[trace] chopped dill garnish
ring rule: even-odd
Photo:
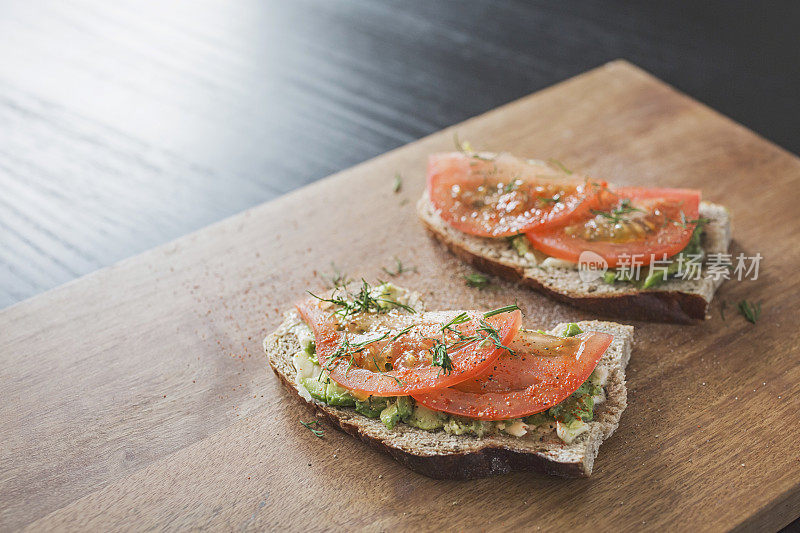
[[[371,311],[372,310],[379,312],[383,309],[378,299],[372,296],[372,287],[362,277],[362,285],[360,290],[355,296],[352,304],[354,313]]]
[[[470,320],[469,316],[466,312],[462,312],[451,320],[440,327],[443,340],[445,339],[445,333],[448,332],[455,334],[457,340],[449,345],[447,349],[458,349],[480,339],[480,337],[475,335],[471,336],[466,335],[454,327],[455,325],[459,325],[469,321]]]
[[[456,148],[459,152],[474,152],[474,151],[469,141],[460,141],[458,134],[458,132],[454,132],[453,141],[454,139],[454,144]]]
[[[448,353],[448,347],[443,342],[436,339],[433,345],[430,349],[433,357],[432,360],[432,366],[438,366],[441,368],[440,373],[450,374],[453,369],[451,360]]]
[[[562,196],[559,192],[559,194],[557,194],[552,197],[538,197],[538,200],[544,203],[550,204],[554,204],[562,202]]]
[[[478,273],[473,273],[464,276],[467,285],[471,287],[482,289],[489,285],[489,279],[486,275]]]
[[[349,363],[345,374],[346,376],[354,361],[353,356],[358,353],[363,352],[370,345],[376,342],[383,340],[389,336],[388,332],[381,336],[357,343],[351,343],[345,334],[342,341],[330,358],[326,363],[325,370],[329,373],[343,358],[349,358]],[[320,372],[320,377],[324,375]]]
[[[521,310],[520,309],[517,304],[510,305],[495,309],[491,311],[486,312],[483,316],[487,318],[500,314],[517,310]]]
[[[325,376],[326,371],[329,375],[332,370],[346,358],[349,360],[345,373],[346,377],[355,360],[354,355],[365,351],[370,345],[383,340],[390,336],[388,331],[383,335],[357,343],[350,342],[346,334],[334,353],[329,358],[324,368],[325,372],[320,373],[318,380]],[[411,330],[414,326],[412,325],[402,330],[392,337],[389,341],[378,353],[371,356],[372,360],[377,372],[387,377],[393,379],[399,386],[404,386],[403,382],[395,376],[386,375],[387,370],[382,370],[376,358],[377,356],[382,354],[386,347]]]
[[[690,225],[696,225],[698,228],[710,222],[710,219],[703,217],[698,217],[700,218],[690,220],[686,218],[685,214],[681,209],[680,214],[681,219],[678,223],[678,221],[673,222],[677,225],[681,226],[682,228],[686,228]]]
[[[566,167],[563,163],[556,159],[552,158],[547,161],[554,165],[558,166],[561,170],[567,174],[572,174],[573,172],[567,168]]]
[[[395,277],[406,272],[417,272],[416,266],[405,266],[399,258],[395,257],[394,259],[396,263],[395,271],[390,270],[385,267],[382,267],[382,270],[391,277]]]
[[[615,209],[612,213],[619,216],[625,214],[633,212],[643,212],[643,210],[632,206],[630,199],[625,198],[621,200],[620,205],[617,209]]]
[[[474,150],[469,141],[460,142],[457,132],[454,132],[454,143],[457,150],[458,151],[467,156],[476,159],[487,161],[491,161],[493,158],[484,157],[479,154]]]
[[[336,265],[334,262],[331,262],[332,275],[328,276],[322,276],[330,282],[330,288],[337,288],[345,286],[353,280],[348,278],[347,274],[342,272]]]
[[[761,313],[761,303],[753,303],[746,300],[743,300],[738,303],[738,308],[741,314],[751,323],[755,324],[759,317]]]
[[[485,333],[485,338],[493,343],[495,346],[497,348],[506,350],[510,355],[515,356],[516,354],[511,348],[503,344],[499,336],[499,331],[491,326],[483,318],[480,322],[481,326],[477,331]]]
[[[350,344],[357,349],[355,353],[362,351],[369,345],[382,340],[388,337],[389,333],[387,332],[382,335],[378,337],[357,343]]]
[[[305,291],[313,297],[321,301],[329,302],[330,303],[342,307],[346,309],[351,305],[346,299],[339,296],[335,296],[335,295],[330,298],[324,298],[320,297],[309,291]]]
[[[399,339],[402,336],[410,332],[414,325],[410,325],[399,332],[394,336],[392,338],[389,343],[392,343]]]
[[[610,211],[604,211],[592,209],[590,213],[601,216],[609,219],[613,222],[619,222],[622,218],[623,215],[634,212],[644,212],[643,210],[632,206],[630,199],[625,198],[621,200],[620,205],[616,208]]]
[[[442,325],[440,329],[443,334],[448,331],[457,335],[457,340],[450,344],[445,346],[446,351],[457,350],[476,342],[484,343],[491,342],[495,347],[507,350],[511,355],[515,355],[514,351],[507,346],[503,344],[499,336],[499,331],[487,323],[485,319],[502,313],[518,310],[520,308],[515,304],[490,311],[484,314],[474,335],[466,335],[454,328],[454,325],[462,324],[469,321],[469,316],[464,311],[448,322]],[[432,349],[440,349],[436,343]]]
[[[308,429],[317,437],[322,438],[325,432],[323,427],[319,421],[315,420],[311,422],[307,423],[301,420],[300,419],[300,423]]]
[[[451,331],[457,331],[451,326],[462,324],[468,321],[469,317],[466,312],[462,312],[451,320],[442,326],[440,329],[442,331],[450,330]]]
[[[394,177],[393,190],[394,193],[398,193],[401,191],[402,187],[402,176],[398,173],[396,173]]]
[[[410,306],[382,296],[381,294],[373,296],[373,287],[362,278],[362,284],[359,292],[354,295],[347,294],[353,298],[351,299],[333,294],[331,298],[324,298],[307,291],[313,297],[319,300],[331,303],[339,308],[333,312],[345,318],[360,313],[364,313],[372,311],[378,313],[383,313],[389,311],[391,306],[395,306],[403,309],[411,313],[417,312]]]
[[[512,192],[518,188],[517,178],[514,178],[507,184],[503,187],[503,192],[506,193]]]
[[[387,372],[393,370],[393,365],[389,362],[384,363],[389,367],[387,368],[381,369],[375,356],[373,356],[372,359],[376,369],[377,373],[381,374],[382,376],[387,377],[393,380],[400,386],[406,385],[398,378],[394,376],[388,375]]]
[[[406,311],[410,313],[417,313],[411,306],[393,300],[382,298],[378,298],[379,301],[385,303],[399,307]]]

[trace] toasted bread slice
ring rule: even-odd
[[[669,279],[654,288],[642,290],[628,283],[609,284],[600,279],[584,283],[576,269],[563,265],[540,264],[542,257],[521,257],[506,239],[486,238],[466,234],[449,226],[437,213],[426,192],[417,204],[418,216],[431,234],[457,256],[477,269],[511,280],[516,280],[524,285],[549,295],[558,300],[608,316],[635,319],[685,323],[706,318],[714,294],[723,279],[705,279],[705,273],[697,280]],[[706,254],[727,253],[731,239],[731,217],[727,209],[717,204],[701,201],[699,215],[710,220],[705,226],[701,244]]]
[[[275,332],[265,338],[264,347],[270,366],[291,393],[316,411],[318,416],[334,426],[389,454],[402,464],[419,473],[438,479],[470,479],[524,470],[532,470],[565,477],[585,477],[590,475],[601,443],[615,431],[627,402],[625,368],[630,357],[633,341],[633,327],[610,322],[588,321],[577,323],[585,331],[602,331],[614,334],[614,340],[598,364],[597,371],[608,373],[604,388],[605,400],[596,407],[594,419],[588,423],[589,429],[568,445],[558,439],[554,426],[540,426],[537,430],[520,437],[503,434],[495,434],[483,436],[447,434],[444,430],[428,431],[399,423],[390,431],[377,419],[372,419],[358,413],[352,408],[333,407],[312,399],[298,382],[292,356],[302,348],[300,342],[291,329],[301,320],[295,311],[285,313],[285,320]],[[559,324],[550,332],[561,335],[568,324]]]

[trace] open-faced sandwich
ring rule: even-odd
[[[682,322],[705,318],[714,294],[724,276],[708,275],[707,260],[727,253],[731,238],[730,214],[724,207],[701,200],[700,190],[616,186],[573,173],[558,163],[521,159],[508,154],[476,152],[462,146],[460,151],[430,155],[426,191],[417,206],[418,215],[429,231],[455,254],[477,268],[537,289],[565,302],[601,313],[630,318]]]
[[[626,406],[625,369],[631,353],[633,327],[609,322],[590,321],[557,325],[548,332],[521,328],[522,315],[516,305],[488,311],[460,310],[426,312],[418,294],[386,283],[372,287],[364,281],[358,291],[339,286],[329,297],[308,297],[286,313],[283,324],[263,342],[270,366],[289,390],[314,408],[329,423],[392,455],[395,459],[417,472],[436,478],[466,479],[522,470],[535,470],[562,476],[590,476],[600,444],[613,433]]]

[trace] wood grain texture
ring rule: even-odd
[[[325,176],[618,57],[624,57],[794,151],[800,150],[796,124],[798,85],[790,79],[800,63],[800,3],[786,2],[769,5],[721,0],[688,3],[574,0],[570,2],[473,0],[462,2],[331,0],[260,1],[184,0],[165,2],[83,0],[0,0],[0,291],[0,309],[171,240]]]
[[[361,528],[516,527],[619,529],[755,529],[780,527],[800,514],[800,444],[791,428],[800,410],[797,313],[800,220],[795,217],[800,160],[624,62],[616,62],[426,138],[0,313],[0,396],[0,524],[3,529],[162,529]],[[636,345],[628,370],[629,404],[617,433],[602,447],[591,479],[567,481],[525,474],[462,483],[431,480],[413,473],[343,434],[330,430],[319,440],[298,422],[310,416],[265,368],[260,339],[280,322],[279,312],[309,288],[320,288],[332,262],[350,274],[375,279],[396,256],[419,270],[399,277],[398,282],[424,292],[432,308],[494,307],[517,299],[529,325],[547,327],[564,320],[592,318],[586,314],[500,281],[482,292],[463,286],[464,266],[426,236],[412,205],[423,189],[426,154],[451,147],[455,131],[478,147],[564,161],[567,166],[625,184],[701,187],[707,199],[730,206],[734,214],[734,249],[765,256],[759,280],[724,284],[716,300],[729,302],[726,321],[719,316],[694,327],[637,322]],[[754,327],[730,310],[742,297],[764,302],[761,321]],[[396,171],[404,176],[402,192],[391,192]],[[751,220],[749,213],[770,213],[770,219]]]

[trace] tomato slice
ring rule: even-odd
[[[455,152],[434,154],[429,157],[427,186],[430,199],[439,214],[449,225],[463,232],[479,236],[498,237],[514,235],[536,228],[550,227],[587,214],[591,208],[598,206],[597,193],[605,188],[605,182],[593,182],[584,177],[569,173],[552,165],[524,160],[507,154],[500,154],[487,159],[475,154]]]
[[[363,395],[396,396],[427,392],[459,383],[480,373],[493,364],[504,350],[485,338],[487,333],[481,329],[483,322],[496,330],[499,343],[505,345],[513,339],[520,327],[521,315],[519,311],[507,312],[488,317],[477,311],[468,311],[461,321],[445,331],[441,328],[460,314],[454,311],[408,315],[371,313],[343,324],[338,322],[334,315],[314,301],[303,301],[296,306],[302,317],[314,332],[318,360],[334,381],[350,390]],[[449,364],[433,365],[437,344],[446,345]],[[459,337],[475,337],[474,342],[459,341]]]
[[[559,337],[521,330],[510,346],[516,355],[506,352],[488,369],[476,377],[448,388],[413,396],[415,400],[431,409],[456,415],[485,420],[503,420],[522,417],[541,412],[565,400],[587,380],[613,339],[612,335],[600,332],[586,332],[570,338]]]
[[[602,210],[594,210],[585,218],[554,228],[538,229],[525,233],[533,247],[551,256],[577,263],[583,251],[591,251],[601,256],[610,267],[616,267],[624,260],[631,264],[634,257],[639,265],[647,265],[654,261],[675,255],[687,246],[697,223],[701,191],[688,189],[648,188],[626,187],[615,190],[613,195],[604,195],[604,204]]]

